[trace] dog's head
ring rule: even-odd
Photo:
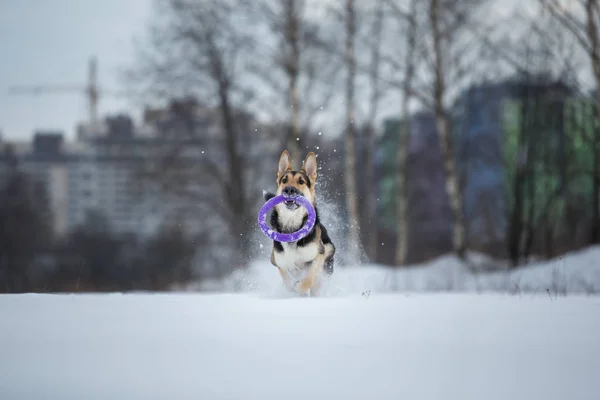
[[[292,169],[291,160],[288,150],[284,150],[279,159],[277,175],[277,195],[289,196],[290,199],[279,205],[293,211],[301,207],[293,199],[294,196],[302,196],[309,200],[315,206],[315,186],[317,175],[317,163],[315,154],[311,152],[306,156],[302,168],[298,171]]]

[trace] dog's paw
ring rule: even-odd
[[[306,282],[307,281],[302,280],[297,282],[296,283],[294,286],[294,291],[299,294],[302,295],[308,295],[310,288]]]

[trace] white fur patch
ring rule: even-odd
[[[281,205],[277,205],[277,210],[279,222],[286,231],[294,231],[299,230],[302,226],[303,219],[306,214],[303,208],[299,208],[295,210],[290,210],[286,207]]]
[[[278,266],[283,269],[296,280],[302,279],[307,271],[306,263],[310,262],[316,258],[319,253],[319,247],[317,243],[311,243],[299,248],[295,242],[289,243],[282,242],[283,252],[275,252],[275,261]],[[302,207],[295,210],[290,210],[285,207],[280,205],[277,210],[278,214],[279,222],[285,230],[294,231],[300,229],[306,212]]]
[[[283,269],[296,280],[303,279],[308,269],[306,267],[306,263],[310,262],[316,258],[319,253],[319,247],[317,243],[311,243],[302,247],[298,247],[296,243],[282,243],[284,251],[282,252],[275,252],[274,256],[276,264]]]

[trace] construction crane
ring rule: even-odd
[[[119,96],[124,96],[126,92],[110,91],[100,90],[97,83],[97,61],[95,57],[91,57],[88,64],[88,80],[87,84],[80,85],[74,84],[60,85],[48,84],[12,86],[8,91],[10,95],[26,94],[35,95],[40,95],[46,93],[83,92],[87,99],[89,110],[89,122],[92,126],[96,125],[98,113],[98,103],[100,94],[104,95]]]

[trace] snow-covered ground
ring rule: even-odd
[[[548,263],[540,263],[510,272],[474,273],[452,257],[442,257],[427,264],[394,271],[377,265],[338,267],[322,298],[301,298],[285,296],[277,270],[264,259],[220,281],[206,281],[185,289],[202,293],[142,294],[0,295],[0,399],[289,399],[425,399],[459,400],[534,399],[600,399],[600,297],[587,295],[600,292],[600,247],[570,254]],[[471,260],[483,270],[492,261],[474,254]]]
[[[502,264],[479,254],[470,254],[469,259],[479,273],[467,267],[454,256],[444,256],[425,264],[396,269],[370,264],[359,266],[337,266],[333,278],[328,284],[328,296],[359,294],[367,290],[372,293],[393,292],[476,292],[480,293],[495,292],[523,295],[550,295],[554,297],[569,294],[600,294],[600,245],[572,253],[549,261],[535,262],[519,269],[490,272],[484,272],[491,268],[506,267]],[[247,270],[240,270],[222,280],[216,281],[206,281],[188,286],[189,290],[201,291],[238,292],[277,292],[281,290],[281,280],[275,268],[268,262],[268,257],[264,255],[263,259],[254,261]]]
[[[325,298],[280,298],[269,294],[248,293],[242,294],[0,295],[0,399],[203,399],[277,400],[312,399],[367,399],[546,400],[561,399],[593,400],[600,399],[600,297],[577,296],[551,298],[547,294],[521,297],[495,294],[392,294],[350,295]]]

